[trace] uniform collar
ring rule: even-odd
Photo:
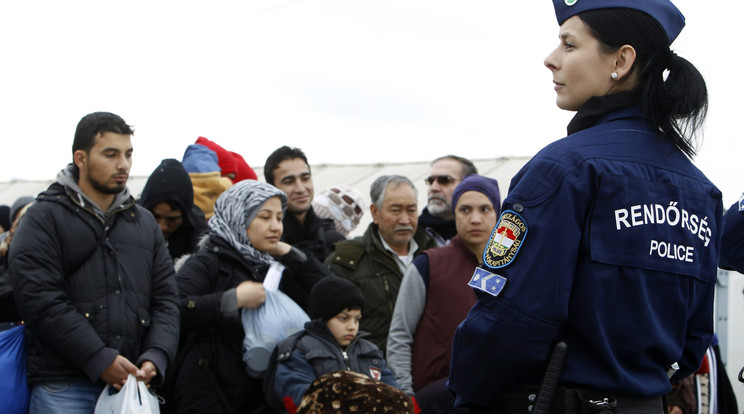
[[[568,135],[584,130],[595,125],[607,115],[620,109],[636,106],[640,101],[640,90],[633,90],[602,96],[591,97],[578,111],[567,127]]]

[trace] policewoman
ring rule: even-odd
[[[722,206],[720,191],[690,162],[695,152],[695,132],[705,117],[708,96],[703,78],[691,63],[672,52],[670,46],[686,23],[680,11],[668,0],[553,0],[559,26],[559,45],[545,58],[545,65],[552,73],[559,108],[577,113],[568,126],[568,136],[546,146],[514,176],[499,221],[484,252],[484,263],[469,281],[479,299],[456,331],[448,385],[456,395],[456,405],[469,407],[471,412],[525,413],[532,404],[533,412],[570,412],[662,413],[662,395],[671,390],[668,374],[679,380],[697,369],[713,335],[713,301]],[[551,386],[545,367],[551,360],[558,369],[558,387]],[[562,365],[559,351],[551,358],[557,343],[567,344]],[[544,392],[536,392],[543,382]]]

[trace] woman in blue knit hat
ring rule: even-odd
[[[468,407],[471,412],[525,413],[531,405],[532,412],[564,412],[663,413],[662,395],[670,391],[670,380],[682,378],[697,370],[713,335],[713,305],[722,205],[720,192],[690,161],[696,150],[696,133],[707,112],[707,92],[703,78],[690,62],[671,51],[670,46],[684,26],[684,17],[669,0],[553,0],[558,23],[558,46],[545,58],[545,66],[552,72],[557,107],[577,113],[568,125],[568,136],[552,143],[539,152],[514,176],[499,219],[484,252],[484,263],[470,282],[479,299],[456,331],[448,386],[456,395],[456,405]],[[552,361],[558,386],[551,386],[545,367]]]

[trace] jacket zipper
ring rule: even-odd
[[[343,356],[346,367],[348,371],[351,371],[350,361],[347,353],[345,350],[341,349],[341,352]]]

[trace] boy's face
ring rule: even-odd
[[[342,346],[348,346],[357,334],[359,327],[359,321],[362,315],[360,308],[352,310],[346,309],[327,321],[326,323],[331,333],[339,344]]]

